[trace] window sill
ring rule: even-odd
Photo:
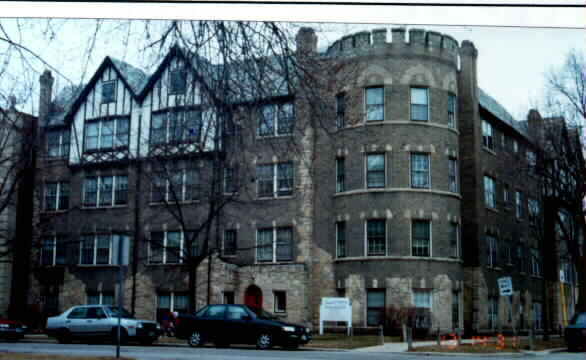
[[[181,266],[185,264],[182,262],[178,262],[180,263],[147,263],[146,266],[149,267],[153,267],[170,266]]]
[[[120,265],[110,264],[77,264],[77,267],[80,268],[118,268],[119,266]]]
[[[439,190],[429,189],[405,188],[396,188],[386,187],[384,188],[370,188],[353,190],[349,190],[342,192],[337,193],[333,193],[332,197],[350,196],[354,195],[358,195],[370,193],[383,193],[404,192],[408,192],[427,193],[437,195],[441,195],[453,197],[458,199],[462,198],[461,194],[452,192]]]
[[[540,279],[540,280],[544,278],[540,275],[533,275],[532,273],[531,277],[535,279]]]
[[[489,148],[485,146],[482,146],[482,149],[486,152],[494,156],[496,156],[497,155],[495,151],[494,150]]]
[[[498,214],[499,212],[499,210],[495,208],[489,207],[485,207],[486,209],[487,210]]]
[[[353,256],[341,257],[334,259],[334,262],[340,262],[366,261],[387,260],[394,260],[417,261],[445,262],[456,263],[463,263],[463,259],[457,259],[445,257],[433,257],[411,256],[406,256],[388,255],[386,256]]]
[[[289,261],[285,261],[269,262],[270,261],[262,262],[257,261],[253,264],[256,265],[284,265],[297,264],[292,260],[287,260]]]
[[[201,200],[184,200],[186,201],[181,201],[173,202],[175,201],[153,202],[149,202],[149,206],[163,206],[167,205],[171,206],[178,205],[183,205],[196,204],[201,202]]]
[[[269,197],[258,197],[254,200],[261,201],[280,200],[285,200],[292,199],[295,197],[292,195],[287,195],[287,196]]]
[[[122,209],[127,208],[129,207],[127,203],[126,205],[117,205],[109,206],[91,207],[83,207],[85,206],[80,207],[80,210],[85,210],[83,211],[89,210],[87,211],[95,210],[114,209]]]
[[[46,156],[42,156],[41,160],[43,161],[50,162],[67,162],[69,158],[68,156],[62,157],[51,157],[44,155]]]
[[[290,134],[272,135],[256,135],[256,140],[264,140],[277,139],[288,138],[293,137],[293,133],[288,133]]]
[[[528,274],[526,272],[522,271],[518,273],[522,276],[526,276]]]
[[[68,209],[63,209],[59,210],[43,210],[39,213],[42,215],[55,215],[67,213],[70,210]]]
[[[237,256],[237,254],[222,254],[221,256],[224,258],[236,258]]]

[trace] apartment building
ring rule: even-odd
[[[174,46],[152,75],[108,56],[87,84],[52,97],[52,75],[47,71],[41,76],[40,123],[46,144],[38,162],[39,224],[35,241],[33,301],[39,301],[46,315],[80,303],[114,303],[120,243],[130,242],[129,265],[124,284],[124,304],[141,317],[157,318],[165,311],[187,311],[190,282],[195,283],[198,307],[210,302],[236,302],[264,308],[289,321],[317,324],[321,297],[340,296],[351,297],[354,327],[385,325],[391,309],[414,307],[429,309],[433,328],[490,331],[500,328],[540,326],[543,299],[540,252],[530,228],[530,215],[539,208],[534,180],[524,175],[536,158],[529,128],[533,122],[516,122],[501,105],[480,89],[477,79],[477,50],[471,41],[459,42],[447,35],[415,29],[400,28],[375,30],[345,36],[319,54],[315,31],[304,27],[297,35],[298,57],[311,73],[321,106],[312,106],[304,88],[285,92],[282,88],[260,102],[235,101],[228,118],[204,85],[199,68],[215,66]],[[207,232],[203,230],[219,202],[206,191],[214,178],[224,200]],[[513,299],[498,296],[497,278],[513,276]],[[188,274],[187,257],[207,254],[193,275]],[[220,175],[214,165],[222,152]]]

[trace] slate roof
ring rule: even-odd
[[[522,136],[526,138],[529,138],[527,125],[527,121],[516,121],[508,111],[500,104],[493,98],[480,88],[478,88],[479,98],[479,105],[485,109],[500,120],[504,122],[514,129]]]
[[[51,110],[48,119],[47,126],[58,126],[65,125],[65,118],[78,96],[80,95],[86,84],[82,84],[80,85],[75,85],[67,86],[61,90],[52,103]]]
[[[137,68],[121,60],[115,59],[117,58],[109,57],[112,63],[120,73],[124,77],[132,91],[136,95],[140,94],[147,82],[149,78],[148,74]]]

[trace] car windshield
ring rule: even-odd
[[[581,314],[576,314],[576,315],[571,323],[574,325],[582,326],[586,326],[586,313],[579,313]]]
[[[119,316],[118,307],[105,307],[106,311],[107,312],[109,317],[117,317]],[[134,318],[126,309],[122,308],[120,314],[120,315],[122,318],[126,318],[133,319]]]

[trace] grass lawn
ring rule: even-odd
[[[373,346],[381,345],[381,340],[380,336],[372,335],[360,335],[349,337],[343,334],[326,334],[322,336],[318,335],[314,335],[311,341],[304,346],[318,348],[333,348],[350,349]],[[401,340],[397,337],[384,336],[384,342],[397,342]]]
[[[23,353],[10,353],[2,352],[0,355],[0,360],[114,360],[117,358],[108,356],[106,357],[101,356],[97,357],[66,356],[58,355],[37,354]],[[121,357],[120,360],[134,360],[134,358]]]
[[[490,353],[513,352],[518,352],[522,350],[529,350],[529,341],[524,339],[514,345],[507,337],[503,347],[502,345],[497,347],[497,345],[493,338],[491,342],[486,343],[466,344],[462,344],[459,346],[441,346],[433,345],[429,346],[415,347],[413,351],[416,352],[443,352],[466,353]],[[559,348],[564,348],[565,344],[563,338],[553,338],[548,341],[538,340],[534,340],[534,350],[543,350]]]

